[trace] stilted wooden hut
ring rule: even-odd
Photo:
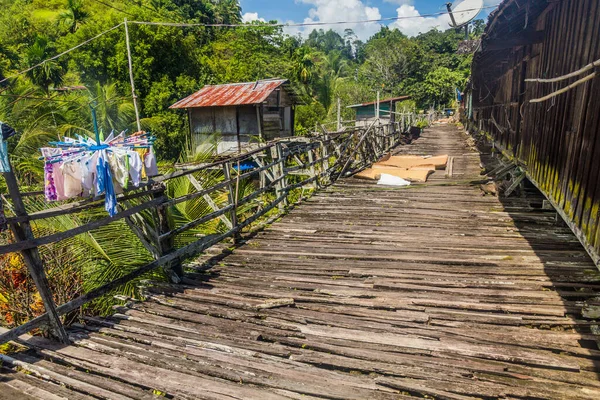
[[[218,133],[217,153],[220,154],[239,151],[250,144],[281,137],[294,136],[294,108],[298,102],[298,98],[292,89],[287,79],[269,79],[252,82],[217,85],[207,85],[200,90],[172,105],[170,109],[187,109],[188,113],[190,132],[195,142],[213,134]]]

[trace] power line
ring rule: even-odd
[[[57,99],[53,97],[40,97],[24,95],[8,94],[0,94],[0,97],[11,97],[16,98],[16,101],[23,99],[39,100],[44,101],[64,102],[71,103],[80,103],[73,100],[61,99]]]
[[[317,26],[382,22],[396,21],[400,20],[413,19],[432,17],[448,14],[447,10],[440,12],[415,16],[403,16],[375,19],[347,21],[320,22],[300,23],[249,24],[245,23],[241,24],[219,24],[197,23],[148,22],[149,21],[128,21],[128,23],[140,25],[165,26],[178,27],[240,27],[251,28],[274,27],[294,27]],[[47,62],[54,60],[75,50],[108,33],[124,25],[124,21],[107,30],[59,54],[45,60],[31,67],[0,80],[0,84],[14,78],[24,74],[34,69],[43,65]],[[100,3],[121,12],[132,15],[99,0],[94,0]],[[482,9],[496,8],[498,5],[483,7]],[[474,11],[477,9],[470,9],[462,11]]]
[[[12,75],[0,80],[0,84],[10,79],[17,77],[45,64],[47,62],[52,61],[77,49],[108,33],[118,28],[124,24],[123,22],[107,30],[102,32],[95,36],[63,52],[47,59],[31,67]]]
[[[221,24],[199,23],[180,23],[162,22],[140,21],[127,21],[132,24],[161,26],[184,27],[243,27],[250,28],[273,27],[294,27],[317,26],[367,23],[386,22],[411,19],[415,19],[433,17],[449,14],[448,11],[442,11],[440,12],[427,14],[423,14],[415,16],[400,16],[376,19],[339,21],[327,22],[319,21],[304,23],[272,23],[250,24],[246,23],[240,24]],[[487,6],[480,9],[473,9],[461,10],[464,11],[474,11],[493,8],[496,8],[499,4],[491,6]]]

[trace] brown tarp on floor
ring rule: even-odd
[[[393,156],[387,155],[374,165],[382,165],[395,167],[408,169],[419,166],[434,165],[436,169],[442,169],[446,167],[448,160],[448,155],[443,155],[431,157],[426,157],[409,155],[403,156]]]
[[[354,176],[357,178],[375,180],[379,180],[382,174],[389,174],[413,182],[425,182],[430,174],[434,172],[435,169],[432,165],[431,168],[419,167],[412,169],[382,166],[380,165],[374,165],[374,166],[358,173]]]
[[[415,156],[411,155],[405,156],[393,156],[387,155],[371,167],[355,175],[355,178],[375,180],[379,180],[382,174],[387,174],[401,178],[413,182],[425,182],[428,176],[436,170],[445,168],[448,161],[448,155],[431,157]]]

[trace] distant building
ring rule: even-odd
[[[376,119],[377,101],[366,103],[348,106],[348,108],[352,108],[356,110],[356,126],[362,126],[369,125],[372,121]],[[410,99],[410,96],[398,96],[400,97],[391,98],[379,101],[379,117],[382,123],[386,123],[395,122],[396,103],[405,100]]]
[[[172,105],[170,109],[187,109],[191,135],[200,140],[215,133],[219,133],[219,140],[217,148],[217,154],[236,152],[250,144],[282,137],[292,136],[294,132],[294,108],[300,102],[286,79],[269,79],[252,82],[217,85],[207,85],[197,92],[183,99]]]

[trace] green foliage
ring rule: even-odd
[[[89,17],[89,13],[85,11],[82,0],[67,0],[67,5],[66,9],[59,14],[57,21],[58,24],[63,26],[69,31],[73,33],[77,31],[77,30],[85,21]]]
[[[27,74],[33,83],[41,88],[45,92],[47,93],[50,87],[58,87],[63,81],[63,67],[56,61],[48,61],[43,63],[40,67],[30,70]],[[37,36],[34,43],[27,49],[26,58],[29,66],[32,67],[47,59],[55,52],[55,48],[49,43],[47,38],[43,36]]]
[[[311,111],[306,107],[298,107],[298,132],[302,133],[315,122],[333,121],[336,116],[336,98],[340,97],[344,106],[375,99],[375,91],[380,90],[383,96],[413,95],[421,109],[434,104],[444,107],[453,99],[448,94],[450,85],[460,86],[468,75],[471,56],[456,55],[456,48],[463,34],[452,29],[442,32],[434,30],[409,38],[397,30],[384,27],[364,44],[351,29],[339,34],[331,30],[314,30],[305,38],[288,36],[279,28],[256,21],[248,27],[234,29],[197,27],[188,28],[129,25],[133,62],[133,73],[144,126],[159,137],[156,148],[160,159],[175,161],[182,154],[188,133],[187,119],[184,113],[167,109],[171,104],[205,85],[277,77],[289,78],[305,103],[317,108]],[[66,50],[122,22],[124,18],[151,21],[155,20],[197,23],[240,23],[241,6],[237,0],[147,0],[125,1],[116,5],[80,0],[0,0],[0,6],[5,11],[0,17],[0,76],[5,76],[34,65],[51,56]],[[57,60],[50,61],[28,73],[27,78],[37,95],[55,97],[66,97],[82,106],[81,115],[64,114],[64,107],[57,102],[42,104],[19,100],[35,107],[32,119],[42,115],[41,121],[47,121],[47,113],[64,116],[65,120],[54,124],[38,124],[39,129],[49,129],[54,136],[67,126],[91,129],[84,103],[90,99],[89,93],[53,93],[57,87],[84,85],[95,95],[99,85],[108,88],[122,100],[131,96],[124,28],[120,27]],[[107,115],[108,129],[135,129],[130,104],[121,104],[121,121]],[[0,119],[10,120],[20,132],[31,128],[29,119],[15,120],[0,107]],[[481,35],[484,23],[477,20],[471,33],[472,39]],[[26,85],[21,78],[9,85],[10,93],[16,93],[15,86]],[[343,119],[353,119],[353,111],[344,107]],[[0,105],[12,106],[11,101],[0,100]]]
[[[300,105],[296,107],[295,122],[295,134],[302,136],[314,131],[315,125],[325,120],[327,112],[326,111],[322,104],[317,101],[313,101],[312,103],[305,105]]]
[[[417,128],[421,129],[425,128],[429,126],[428,122],[425,120],[420,120],[422,121],[417,121],[415,125]]]
[[[424,80],[416,85],[414,92],[415,100],[422,105],[429,101],[438,106],[451,103],[455,97],[455,89],[462,86],[465,82],[464,76],[461,72],[453,71],[446,67],[438,67],[427,74]]]

